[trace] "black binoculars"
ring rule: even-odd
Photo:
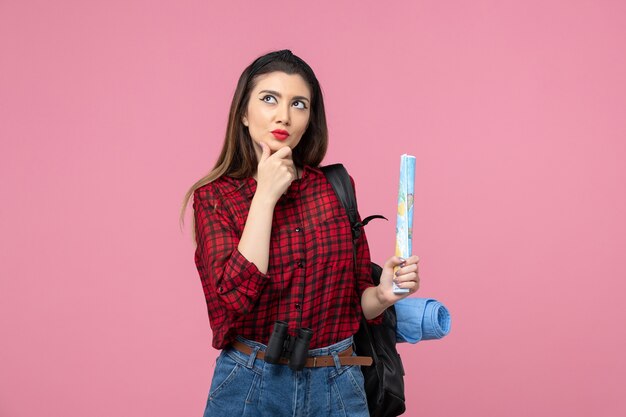
[[[265,352],[265,361],[272,364],[277,364],[281,357],[288,357],[288,366],[295,371],[301,370],[305,365],[308,354],[309,347],[313,332],[310,328],[300,328],[296,337],[291,337],[288,333],[288,326],[286,322],[282,321],[276,321]]]

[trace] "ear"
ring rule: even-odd
[[[249,124],[246,116],[244,116],[246,115],[242,116],[242,122],[247,128]]]

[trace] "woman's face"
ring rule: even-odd
[[[260,142],[267,143],[272,153],[285,146],[289,146],[293,149],[297,146],[308,126],[310,115],[310,108],[311,94],[309,86],[301,76],[296,74],[288,74],[276,71],[258,76],[256,85],[251,92],[246,111],[242,118],[242,123],[248,127],[251,137],[255,143],[255,150],[259,159],[261,154]]]

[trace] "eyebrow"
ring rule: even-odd
[[[263,90],[259,92],[259,94],[264,93],[268,93],[273,94],[279,97],[280,98],[282,98],[282,96],[279,92],[271,90]],[[309,102],[311,101],[306,97],[302,96],[294,96],[293,99],[301,100],[305,100]]]

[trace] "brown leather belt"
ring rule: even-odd
[[[373,362],[371,357],[363,356],[352,356],[353,350],[351,346],[347,349],[338,353],[339,361],[341,365],[353,365],[370,366]],[[306,359],[305,367],[320,367],[335,366],[333,356],[313,356]],[[247,345],[239,341],[235,341],[231,346],[235,349],[249,356],[253,351],[253,349]],[[257,359],[264,360],[264,351],[258,351],[256,357]],[[288,358],[279,358],[279,364],[288,364]]]

